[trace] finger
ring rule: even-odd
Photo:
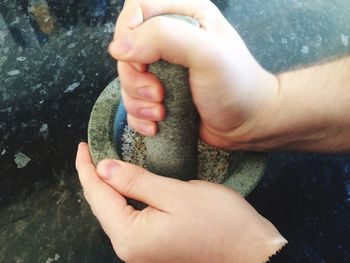
[[[118,36],[129,33],[132,30],[141,25],[143,22],[152,17],[164,14],[177,14],[192,17],[198,21],[202,28],[206,29],[210,29],[210,26],[215,26],[215,28],[222,27],[222,20],[226,21],[216,6],[210,0],[194,0],[190,1],[186,0],[169,0],[165,1],[153,0],[140,0],[142,1],[129,0],[125,4],[123,9],[118,18],[115,34],[115,40]]]
[[[147,65],[139,63],[133,62],[135,63],[130,63],[131,65],[136,71],[141,72],[145,72],[147,68]]]
[[[138,166],[115,160],[103,160],[98,164],[97,169],[98,173],[104,181],[125,196],[142,202],[160,210],[166,212],[171,212],[171,210],[179,207],[184,200],[183,199],[190,184],[182,181],[153,174]]]
[[[147,72],[140,72],[134,68],[134,64],[118,61],[118,70],[119,76],[121,83],[123,89],[129,96],[134,98],[152,102],[161,102],[164,98],[164,91],[160,82],[156,76],[151,73]]]
[[[137,99],[135,99],[129,96],[122,90],[122,94],[124,105],[128,113],[139,119],[153,121],[161,121],[164,119],[165,115],[165,110],[163,104],[159,103],[155,103]]]
[[[134,130],[145,136],[153,136],[157,134],[158,130],[157,124],[155,123],[156,122],[139,119],[135,117],[130,114],[128,114],[127,117],[128,126],[132,127]]]
[[[118,60],[136,62],[144,64],[149,64],[162,59],[174,64],[179,64],[186,67],[196,68],[202,68],[209,64],[214,63],[215,54],[219,52],[223,42],[215,36],[186,22],[167,17],[155,17],[145,22],[136,29],[131,32],[125,37],[118,38],[110,44],[109,50],[111,55]],[[202,43],[206,43],[204,46]]]
[[[110,236],[112,233],[119,232],[123,224],[128,221],[127,218],[137,215],[137,211],[128,206],[126,200],[123,196],[110,186],[102,181],[98,176],[95,167],[92,162],[87,143],[79,143],[76,159],[76,168],[84,191],[84,195],[88,203],[89,203],[94,214],[98,219],[106,233]]]

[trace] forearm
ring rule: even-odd
[[[319,152],[345,152],[350,151],[350,58],[346,58],[340,60],[299,70],[283,73],[277,76],[279,83],[279,88],[277,94],[270,101],[256,116],[250,124],[251,127],[258,127],[253,131],[249,132],[243,144],[244,148],[259,150],[295,150]]]

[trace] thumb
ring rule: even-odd
[[[184,190],[188,187],[188,183],[178,180],[156,175],[138,166],[117,160],[108,160],[108,159],[100,162],[97,167],[97,172],[102,180],[124,196],[144,203],[165,212],[169,212],[169,207],[174,208],[177,204],[181,203],[181,199],[184,195]]]
[[[136,62],[144,64],[149,64],[162,59],[171,63],[181,65],[185,67],[198,67],[209,64],[214,58],[220,44],[215,35],[186,22],[170,17],[158,16],[149,19],[135,29],[127,33],[117,37],[109,46],[109,52],[115,59],[127,62]]]

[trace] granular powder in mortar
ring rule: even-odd
[[[147,169],[146,150],[143,136],[136,132],[130,127],[127,124],[124,129],[124,132],[121,140],[122,144],[121,151],[122,149],[122,159],[126,162],[127,162],[141,166]]]
[[[198,144],[198,173],[197,177],[203,180],[216,183],[222,183],[226,177],[229,166],[229,160],[230,154],[221,150],[208,145],[199,139]],[[128,126],[126,126],[122,138],[122,159],[127,162],[135,164],[143,167],[147,169],[146,150],[144,142],[144,137],[136,132]]]

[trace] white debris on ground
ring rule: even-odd
[[[80,82],[75,82],[71,84],[70,84],[64,92],[64,93],[68,93],[73,92],[78,86],[79,88]]]
[[[26,57],[20,56],[21,57],[17,57],[16,60],[22,62],[26,60]]]
[[[28,156],[23,153],[19,151],[20,152],[18,152],[13,156],[15,157],[14,162],[16,163],[17,167],[18,168],[22,168],[26,166],[31,160]]]
[[[21,71],[16,69],[14,70],[9,71],[8,70],[7,75],[12,76],[18,75],[20,72]]]
[[[0,112],[9,113],[11,113],[12,109],[12,107],[8,107],[4,109],[0,109]]]
[[[349,204],[350,202],[350,181],[348,181],[345,185],[347,197],[347,199],[346,199]]]
[[[49,263],[57,261],[60,259],[60,256],[57,252],[52,259],[50,256],[45,262],[45,263]]]
[[[301,50],[301,53],[305,55],[309,53],[309,47],[305,45],[304,45]]]
[[[3,149],[1,153],[1,157],[2,156],[6,154],[6,149]]]
[[[203,142],[204,141],[198,140],[198,173],[197,177],[200,179],[216,183],[222,183],[225,178],[226,178],[229,166],[230,153],[221,150],[208,145]],[[144,137],[136,132],[128,126],[126,126],[121,140],[122,146],[122,159],[127,162],[135,164],[143,167],[147,169],[146,149],[144,141]]]
[[[114,32],[115,24],[111,22],[107,23],[104,25],[104,27],[103,32],[106,33],[112,33]]]
[[[70,29],[66,32],[66,36],[72,36],[73,34],[73,29],[72,28]]]
[[[347,35],[341,34],[341,41],[343,45],[347,47],[349,44],[349,36]]]
[[[45,123],[43,124],[42,124],[39,130],[40,134],[42,135],[45,140],[47,140],[49,132],[48,126],[49,125]]]
[[[72,48],[76,47],[77,43],[72,43],[67,46],[68,49],[72,49]]]

